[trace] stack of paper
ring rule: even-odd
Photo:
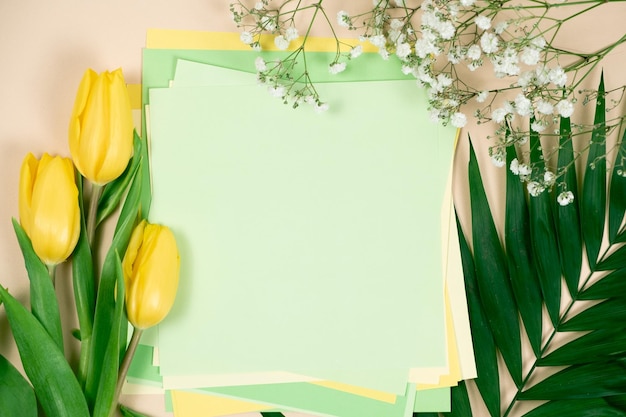
[[[408,417],[415,411],[447,411],[450,407],[449,388],[461,380],[476,377],[450,196],[450,178],[456,131],[429,122],[424,94],[393,65],[374,54],[366,54],[341,74],[330,76],[326,68],[334,55],[323,40],[307,56],[307,65],[321,96],[331,105],[329,111],[318,114],[306,105],[294,110],[268,95],[266,87],[257,85],[253,60],[259,54],[242,48],[235,34],[151,30],[143,58],[142,102],[145,107],[145,130],[149,138],[153,193],[149,221],[168,225],[176,234],[181,254],[181,276],[178,296],[172,312],[158,328],[145,335],[129,374],[129,393],[146,392],[150,386],[166,392],[167,406],[176,416],[216,416],[265,411],[290,411],[334,417]],[[268,52],[265,59],[280,56],[281,52]]]

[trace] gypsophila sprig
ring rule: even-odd
[[[471,115],[478,124],[494,123],[494,134],[488,138],[494,141],[489,153],[496,166],[504,166],[506,146],[523,146],[531,133],[540,133],[548,138],[560,119],[575,116],[577,107],[594,100],[594,91],[580,90],[581,83],[612,50],[626,41],[626,34],[590,53],[563,48],[564,30],[577,24],[574,19],[608,3],[602,0],[525,2],[458,0],[374,0],[366,10],[349,10],[348,6],[336,13],[336,19],[329,18],[321,2],[297,1],[294,8],[292,0],[251,2],[241,0],[230,6],[235,22],[242,31],[242,41],[255,49],[260,49],[262,32],[276,36],[276,46],[286,44],[286,32],[296,21],[295,16],[313,10],[312,16],[305,25],[307,35],[316,16],[323,16],[338,44],[336,59],[329,64],[329,71],[334,74],[343,71],[348,60],[362,53],[361,45],[342,55],[339,51],[339,41],[333,26],[358,33],[360,40],[373,46],[384,60],[400,62],[402,73],[414,75],[418,85],[426,90],[431,121],[463,128]],[[320,102],[312,81],[306,71],[306,36],[301,46],[284,60],[266,64],[259,72],[260,81],[283,93],[283,101],[296,105],[305,98],[314,103]],[[616,90],[610,108],[616,108],[621,102],[625,91],[623,87]],[[606,122],[609,130],[619,125],[624,116],[620,116]],[[591,126],[579,125],[573,136],[591,131]],[[297,59],[304,63],[304,71],[296,76]],[[480,106],[470,115],[465,109],[476,103]],[[532,186],[533,193],[550,187]],[[294,87],[301,82],[305,87]]]

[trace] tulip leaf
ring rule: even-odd
[[[137,220],[140,208],[141,182],[141,169],[133,178],[129,190],[118,219],[112,242],[104,261],[98,290],[91,349],[91,358],[86,378],[85,393],[90,404],[94,404],[98,390],[98,386],[103,370],[103,365],[114,321],[115,301],[115,295],[117,260],[118,254],[125,253],[131,234]],[[125,320],[122,325],[128,325]]]
[[[4,288],[0,285],[0,297],[3,301],[7,315],[25,372],[33,386],[36,395],[47,417],[89,417],[89,410],[78,382],[71,368],[59,347],[35,316],[29,312]]]
[[[480,392],[491,417],[499,417],[500,403],[500,393],[499,374],[497,362],[497,354],[494,340],[489,328],[488,320],[481,304],[474,262],[466,239],[457,218],[457,228],[467,298],[472,340],[473,346],[481,346],[475,350],[475,358],[478,377],[476,381],[476,385]]]
[[[626,417],[626,412],[613,407],[605,399],[599,398],[593,398],[589,399],[580,399],[552,401],[544,404],[523,415],[526,417],[552,417],[556,416],[579,417]]]
[[[618,360],[600,363],[594,363],[571,366],[546,378],[520,394],[519,398],[525,400],[566,400],[588,398],[598,398],[626,394],[626,357]]]
[[[593,131],[591,137],[583,182],[581,208],[581,223],[589,265],[592,270],[595,268],[599,253],[604,229],[606,206],[606,111],[605,96],[603,74],[598,89]]]
[[[126,346],[126,332],[120,333],[126,330],[121,324],[125,320],[124,311],[124,279],[121,262],[119,255],[116,258],[116,268],[115,272],[117,287],[116,298],[111,330],[108,340],[108,344],[104,356],[104,360],[101,373],[95,405],[92,417],[107,417],[110,415],[111,407],[117,404],[112,404],[115,398],[119,367],[119,355],[120,349]]]
[[[0,403],[2,408],[0,415],[6,416],[37,417],[37,403],[34,391],[32,387],[22,375],[4,356],[0,355]]]
[[[563,366],[588,363],[608,360],[610,356],[626,355],[626,333],[621,329],[616,329],[612,328],[595,330],[580,337],[562,346],[541,359],[536,363],[540,366]]]
[[[558,237],[561,265],[564,277],[569,291],[572,296],[578,293],[578,286],[582,265],[582,258],[583,248],[580,221],[578,187],[574,154],[571,133],[571,123],[569,118],[561,118],[560,125],[560,135],[557,173],[562,173],[561,183],[565,185],[565,189],[574,195],[574,201],[564,206],[556,203],[554,212],[556,233]]]
[[[47,267],[35,253],[30,240],[26,233],[17,220],[12,219],[14,229],[24,258],[25,264],[30,282],[30,298],[31,310],[33,314],[43,326],[59,348],[63,351],[63,337],[58,302],[53,284],[50,277]]]
[[[559,319],[561,295],[561,273],[560,260],[550,196],[547,191],[529,198],[530,218],[530,231],[534,257],[541,289],[548,313],[553,324],[558,323]],[[531,131],[530,140],[531,153],[530,159],[540,170],[544,168],[543,158],[538,133]]]
[[[116,210],[127,190],[128,186],[136,174],[139,168],[142,155],[142,141],[135,129],[134,134],[134,147],[133,156],[125,170],[118,178],[104,186],[103,190],[98,203],[97,226],[111,214]]]
[[[626,209],[626,195],[623,191],[626,187],[626,129],[621,140],[620,147],[618,148],[612,173],[609,191],[609,211],[608,224],[609,242],[613,244],[616,240],[619,233],[624,231],[620,230]]]
[[[79,238],[72,259],[72,273],[74,296],[79,326],[81,346],[78,371],[79,382],[83,387],[85,380],[85,375],[87,364],[89,360],[90,344],[92,335],[95,304],[95,281],[93,265],[93,257],[86,230],[85,215],[83,200],[82,176],[77,176],[77,187],[79,191],[79,200],[81,216],[81,228]]]
[[[480,298],[496,344],[501,353],[507,367],[514,382],[519,386],[522,378],[521,339],[517,307],[513,294],[505,257],[494,223],[491,213],[473,148],[470,145],[469,178],[471,211],[472,209],[472,229],[481,233],[473,233],[473,251],[481,255],[474,257],[478,287]]]
[[[504,228],[505,238],[505,244],[512,288],[516,300],[519,307],[521,317],[529,338],[529,341],[536,356],[540,355],[542,331],[542,301],[541,290],[532,257],[532,246],[530,242],[528,205],[525,197],[523,185],[519,179],[511,170],[507,170],[506,189],[505,222]],[[509,166],[517,154],[513,146],[507,148],[507,165]]]
[[[122,405],[120,405],[120,411],[123,417],[149,417],[136,411],[130,409]]]

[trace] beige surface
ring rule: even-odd
[[[26,152],[68,155],[67,128],[76,89],[84,70],[89,67],[98,71],[122,67],[128,83],[139,83],[141,71],[141,50],[145,42],[145,29],[152,28],[223,31],[236,31],[228,10],[228,0],[62,0],[0,0],[0,75],[3,81],[3,90],[0,94],[0,186],[3,192],[0,207],[0,282],[21,300],[27,300],[28,283],[21,256],[10,222],[11,217],[17,216],[17,188],[19,169]],[[622,3],[603,7],[575,25],[573,33],[563,38],[572,48],[585,52],[596,50],[623,34],[623,19],[626,14],[626,5]],[[486,148],[490,144],[481,139],[489,130],[471,125],[461,136],[455,186],[455,194],[463,225],[468,224],[466,175],[467,131],[471,132],[485,171],[492,175],[486,180],[496,214],[496,220],[501,219],[502,203],[496,197],[503,189],[502,174],[488,164]],[[620,47],[611,54],[604,64],[607,89],[626,84],[626,74],[623,70],[626,48]],[[4,311],[0,308],[0,354],[7,355],[17,364],[17,357]],[[59,278],[58,291],[65,307],[64,318],[66,334],[76,324],[71,321],[71,288],[67,280]],[[138,399],[138,408],[143,404],[146,410],[153,408],[153,398]],[[356,4],[371,4],[370,0],[350,1],[344,8],[357,10]],[[596,86],[599,75],[597,70],[587,86]]]

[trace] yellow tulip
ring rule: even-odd
[[[119,177],[125,169],[133,153],[133,123],[129,95],[121,69],[111,72],[105,71],[99,75],[89,68],[85,73],[79,87],[70,121],[69,132],[69,146],[71,155],[79,172],[93,183],[99,185],[103,185]]]
[[[149,223],[144,220],[133,231],[123,262],[127,315],[129,320],[135,328],[144,329],[154,326],[164,319],[170,310],[174,302],[178,285],[180,260],[175,238],[170,229],[165,226]]]
[[[53,157],[45,153],[39,161],[30,152],[25,158],[21,168],[19,190],[19,207],[20,223],[31,241],[35,252],[46,265],[55,265],[66,260],[72,252],[78,240],[80,229],[80,212],[77,187],[75,183],[74,167],[70,158]]]

